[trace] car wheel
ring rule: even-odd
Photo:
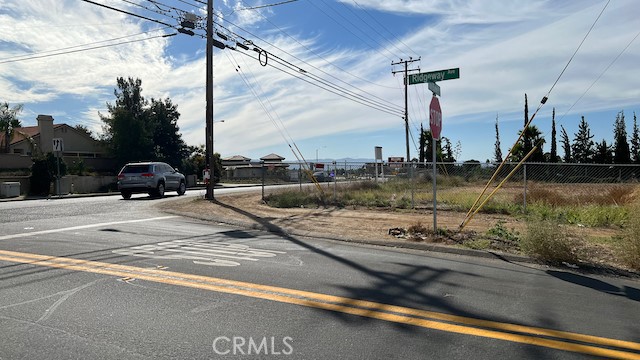
[[[132,194],[131,192],[126,191],[122,191],[121,194],[124,199],[130,199]]]
[[[159,182],[155,192],[157,197],[161,198],[164,197],[165,189],[165,185],[163,182]]]
[[[184,181],[181,181],[180,183],[177,191],[178,195],[184,195],[186,192],[186,186]]]

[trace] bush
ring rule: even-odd
[[[565,262],[575,264],[579,260],[575,250],[576,246],[575,240],[571,239],[563,228],[556,221],[542,220],[529,220],[527,223],[527,234],[520,239],[520,247],[523,252],[537,259],[549,264],[555,265],[559,265]]]
[[[58,168],[57,159],[52,153],[49,153],[45,156],[31,159],[33,162],[31,170],[30,187],[30,193],[36,195],[49,195],[50,186],[56,176]],[[60,159],[59,169],[60,171],[60,176],[65,176],[67,168],[63,159]]]
[[[293,191],[287,191],[282,193],[266,195],[265,199],[266,203],[270,206],[278,208],[287,208],[302,207],[306,205],[313,204],[317,204],[318,200],[313,194],[307,192]]]
[[[630,216],[619,246],[620,255],[624,263],[633,269],[640,270],[640,218],[636,216]],[[636,214],[640,211],[640,205],[636,205],[632,208],[631,213]]]

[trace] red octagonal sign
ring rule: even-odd
[[[442,114],[441,109],[438,98],[434,95],[432,98],[429,108],[430,129],[432,134],[432,138],[435,140],[440,140],[441,131],[442,127]]]

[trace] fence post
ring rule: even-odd
[[[261,160],[260,165],[261,163],[261,171],[262,179],[261,183],[262,195],[262,200],[264,203],[265,199],[265,178],[266,174],[265,173],[264,160]]]
[[[411,181],[411,208],[415,210],[414,195],[416,184],[414,176],[414,170],[415,162],[412,161],[410,164],[410,168],[409,173]]]
[[[526,162],[523,166],[523,172],[524,184],[523,201],[524,211],[526,214],[527,208],[527,167]]]

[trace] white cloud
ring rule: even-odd
[[[423,25],[401,39],[422,56],[421,71],[460,67],[461,79],[443,82],[441,102],[450,125],[482,121],[493,123],[496,113],[507,114],[504,118],[520,119],[524,93],[528,93],[531,109],[549,89],[603,6],[603,2],[499,1],[390,0],[386,1],[356,0],[376,17],[378,11],[429,18]],[[143,80],[143,95],[148,98],[171,98],[181,114],[179,125],[188,144],[204,143],[205,79],[204,40],[181,35],[55,57],[2,64],[0,79],[0,100],[26,104],[26,108],[73,97],[83,101],[64,103],[80,115],[78,121],[87,124],[95,131],[101,130],[97,110],[104,112],[104,102],[112,102],[116,76],[135,77]],[[234,52],[215,49],[215,119],[226,121],[215,125],[217,149],[225,149],[222,155],[245,154],[284,144],[283,136],[270,120],[239,74],[244,74],[279,119],[285,125],[280,130],[297,141],[351,134],[356,138],[384,130],[395,131],[402,128],[404,120],[352,102]],[[21,53],[40,52],[144,32],[149,24],[87,3],[53,0],[10,2],[0,0],[0,42],[0,61]],[[293,29],[305,25],[294,22],[276,25],[296,33],[297,42],[277,31],[261,29],[265,20],[254,11],[236,11],[235,15],[245,16],[237,24],[250,29],[275,46],[256,41],[261,46],[310,72],[341,86],[347,85],[322,73],[318,68],[371,94],[400,106],[404,102],[400,75],[392,76],[389,61],[384,51],[357,51],[315,33],[314,38],[305,38]],[[552,94],[547,107],[556,107],[559,114],[568,109],[635,34],[639,7],[634,0],[611,3]],[[636,41],[572,111],[579,112],[637,105],[640,92],[635,78],[640,50]],[[425,120],[428,98],[425,84],[410,89],[410,118],[414,127]],[[358,141],[345,145],[345,156],[359,156],[347,152],[358,147]],[[312,53],[321,53],[324,58],[348,72],[341,71]],[[310,63],[306,65],[278,48]],[[235,59],[241,68],[239,73],[230,59]],[[223,2],[237,8],[240,1]],[[370,148],[370,140],[362,140],[363,146]],[[348,7],[354,2],[344,1]]]

